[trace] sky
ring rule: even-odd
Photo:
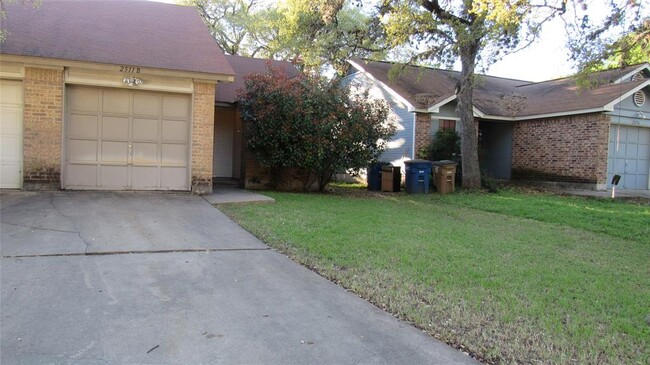
[[[565,32],[563,22],[557,18],[545,25],[537,41],[526,49],[507,56],[490,67],[487,72],[488,75],[531,81],[540,81],[558,78],[574,74],[576,70],[573,69],[571,64],[568,60],[568,50],[565,45]],[[586,0],[589,5],[590,16],[594,19],[603,16],[605,0]],[[149,0],[174,4],[177,0]]]

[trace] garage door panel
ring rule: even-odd
[[[102,188],[115,189],[120,190],[128,188],[128,168],[125,166],[101,166],[101,184]]]
[[[162,142],[186,142],[188,139],[188,127],[187,122],[183,121],[177,121],[163,120],[162,124]]]
[[[135,143],[135,141],[132,145],[133,153],[132,152],[133,158],[132,160],[133,164],[148,165],[157,165],[159,160],[158,159],[158,143]]]
[[[161,186],[166,186],[173,190],[187,190],[187,168],[183,167],[161,167],[160,174]]]
[[[608,185],[611,181],[611,177],[615,174],[621,175],[621,181],[618,186],[627,189],[648,189],[648,181],[650,173],[650,129],[648,128],[618,125],[613,125],[610,130],[611,134],[620,136],[619,151],[615,151],[616,145],[610,143],[609,149],[608,170]]]
[[[102,149],[101,153],[102,155],[101,162],[106,163],[121,164],[126,165],[128,162],[128,142],[102,141]]]
[[[186,145],[178,144],[162,144],[162,163],[165,165],[185,165],[187,160],[187,150]]]
[[[133,139],[140,141],[158,141],[158,125],[159,121],[156,119],[133,119]]]
[[[636,159],[638,156],[638,145],[636,144],[631,143],[627,143],[625,153],[625,157],[629,159]]]
[[[19,138],[6,138],[10,136],[3,136],[2,141],[0,145],[0,156],[2,156],[3,162],[13,163],[15,167],[17,162],[18,163],[22,156],[21,148],[22,142]]]
[[[72,139],[68,141],[67,151],[68,153],[68,159],[72,162],[97,162],[97,148],[98,142],[91,140],[80,140]]]
[[[153,116],[157,117],[160,113],[160,96],[156,95],[139,93],[134,93],[134,102],[133,111],[134,115],[141,116]]]
[[[69,164],[66,169],[67,173],[66,176],[66,185],[77,187],[97,188],[97,165],[91,165]]]
[[[125,141],[129,139],[129,117],[102,117],[102,139],[121,140]]]
[[[98,139],[98,115],[93,115],[73,114],[69,116],[68,128],[70,129],[69,136],[72,138]]]
[[[22,117],[23,111],[22,107],[18,106],[0,106],[0,114],[2,117],[2,123],[0,123],[0,131],[3,135],[8,134],[22,134]],[[2,103],[6,102],[2,99]]]
[[[190,114],[190,105],[189,98],[182,96],[177,96],[167,95],[162,98],[163,107],[163,111],[162,118],[187,118]]]
[[[0,188],[20,188],[22,184],[23,140],[23,89],[22,82],[11,80],[0,80]]]
[[[650,159],[650,145],[647,145],[639,144],[637,148],[638,148],[637,154],[638,152],[638,158],[644,160]]]
[[[21,184],[21,175],[14,172],[21,170],[21,163],[17,162],[3,162],[0,165],[0,188],[19,188]]]
[[[639,134],[639,143],[645,145],[650,145],[650,128],[644,128],[646,129],[641,129],[641,131]]]
[[[158,182],[158,167],[152,167],[132,166],[132,188],[138,190],[147,190],[156,189],[159,187]]]
[[[120,91],[116,90],[114,91],[103,91],[102,108],[102,113],[129,114],[130,110],[130,95],[129,91]]]
[[[191,98],[187,95],[176,95],[151,92],[69,86],[69,103],[77,105],[84,112],[69,112],[66,121],[66,186],[73,188],[87,188],[121,190],[167,190],[171,189],[188,190],[189,184],[188,154]],[[96,97],[99,111],[89,112],[92,107],[84,106],[84,102],[91,102]],[[162,117],[164,112],[170,117]],[[83,98],[82,102],[76,99]]]
[[[70,90],[68,100],[69,98],[68,104],[70,112],[98,112],[100,103],[100,94],[99,90],[84,88],[76,88]]]

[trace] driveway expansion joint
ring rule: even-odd
[[[269,247],[262,248],[226,248],[212,249],[208,248],[190,249],[151,250],[123,251],[89,252],[66,253],[44,254],[11,255],[5,256],[0,256],[0,259],[31,258],[48,257],[60,257],[83,256],[102,256],[119,255],[142,254],[178,253],[190,253],[197,252],[195,253],[226,252],[249,251],[268,251],[272,249]]]

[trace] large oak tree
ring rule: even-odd
[[[461,149],[463,172],[463,188],[479,188],[481,180],[478,158],[478,128],[474,118],[473,97],[477,66],[486,67],[507,54],[520,50],[533,42],[539,34],[544,24],[555,17],[570,14],[571,18],[566,20],[578,41],[573,42],[574,60],[581,61],[593,58],[595,52],[587,53],[587,49],[602,47],[596,42],[604,36],[627,31],[639,21],[642,8],[640,0],[613,0],[608,3],[610,14],[603,24],[592,24],[589,19],[588,6],[581,0],[382,0],[379,8],[387,38],[393,47],[407,47],[411,61],[431,61],[451,67],[455,62],[460,61],[461,69],[460,79],[457,86],[457,112],[461,121]],[[579,37],[586,33],[588,37]]]

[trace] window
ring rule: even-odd
[[[440,123],[439,129],[454,129],[455,131],[456,122],[455,120],[441,120]]]

